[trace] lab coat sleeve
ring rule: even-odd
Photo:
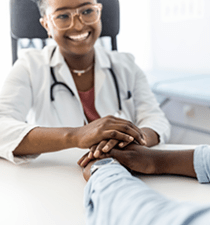
[[[170,136],[170,125],[163,112],[159,107],[159,104],[151,90],[146,77],[144,73],[136,66],[135,78],[134,95],[134,101],[136,112],[136,123],[139,128],[146,127],[153,129],[157,134],[159,134],[160,139],[160,143],[164,143],[168,141]]]
[[[33,158],[37,157],[37,155],[20,157],[14,157],[13,152],[28,132],[29,132],[37,126],[33,125],[27,124],[26,119],[27,115],[32,104],[33,99],[32,92],[32,86],[31,86],[29,73],[27,69],[27,62],[23,59],[19,59],[12,68],[1,90],[0,95],[0,135],[1,139],[0,144],[0,157],[4,158],[14,163],[18,164],[29,161]]]
[[[210,206],[202,206],[189,202],[178,202],[168,199],[151,189],[139,179],[131,175],[126,169],[119,165],[114,164],[112,165],[108,165],[101,168],[92,175],[87,184],[85,190],[86,225],[97,225],[101,224],[106,225],[161,225],[178,225],[182,224],[187,225],[195,225],[200,224],[205,225],[209,224],[210,218]]]
[[[200,145],[195,148],[194,155],[194,167],[197,177],[198,181],[201,183],[210,183],[210,146],[208,145]]]

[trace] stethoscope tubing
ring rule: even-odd
[[[53,90],[56,85],[62,85],[69,90],[69,92],[73,95],[71,96],[75,96],[74,92],[72,91],[70,87],[68,87],[68,85],[63,82],[61,82],[57,81],[54,71],[54,68],[52,67],[50,67],[50,72],[54,82],[51,86],[50,91],[50,95],[51,101],[54,101],[55,99],[53,95]],[[118,108],[120,112],[122,109],[120,93],[119,89],[119,85],[117,80],[116,75],[111,67],[110,69],[109,67],[109,70],[111,74],[114,81],[114,83],[116,91],[118,102]],[[54,48],[51,55],[51,60],[52,58],[56,48]]]
[[[54,81],[54,82],[51,86],[50,91],[50,95],[51,101],[54,101],[53,90],[53,88],[57,85],[62,85],[66,87],[70,92],[72,95],[73,97],[74,95],[74,94],[72,90],[67,86],[69,85],[66,85],[66,84],[62,82],[58,82],[55,76],[54,70],[53,67],[50,67],[50,69],[51,75]]]

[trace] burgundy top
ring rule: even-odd
[[[84,112],[89,122],[90,122],[99,118],[101,117],[99,115],[95,108],[94,101],[94,87],[89,90],[85,92],[78,91],[81,101],[83,106]]]

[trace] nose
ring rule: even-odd
[[[73,17],[73,26],[71,26],[75,28],[74,29],[78,30],[82,30],[82,29],[84,25],[80,19],[79,15],[77,14],[76,13]]]

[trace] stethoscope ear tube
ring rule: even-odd
[[[121,100],[119,88],[119,84],[118,84],[116,76],[112,68],[109,69],[113,78],[116,90],[118,101],[118,106],[120,112],[122,109]]]
[[[62,85],[68,89],[72,95],[73,96],[75,96],[74,92],[64,83],[62,82],[58,82],[55,76],[54,70],[53,67],[50,67],[51,76],[52,76],[54,82],[51,86],[50,91],[50,95],[51,101],[54,101],[53,90],[53,88],[57,85]],[[118,101],[118,106],[119,112],[118,110],[119,114],[122,110],[121,100],[120,96],[119,85],[115,74],[112,68],[113,67],[109,68],[111,74],[113,78],[115,87],[116,88],[116,92]],[[56,46],[53,50],[51,56],[51,60],[53,56],[56,49]]]
[[[50,91],[50,95],[51,101],[54,101],[53,90],[53,88],[57,85],[62,85],[65,86],[71,93],[73,97],[74,95],[74,94],[72,90],[64,83],[62,82],[58,82],[55,76],[53,68],[54,67],[50,67],[50,71],[53,79],[54,81],[54,82],[51,86]]]

